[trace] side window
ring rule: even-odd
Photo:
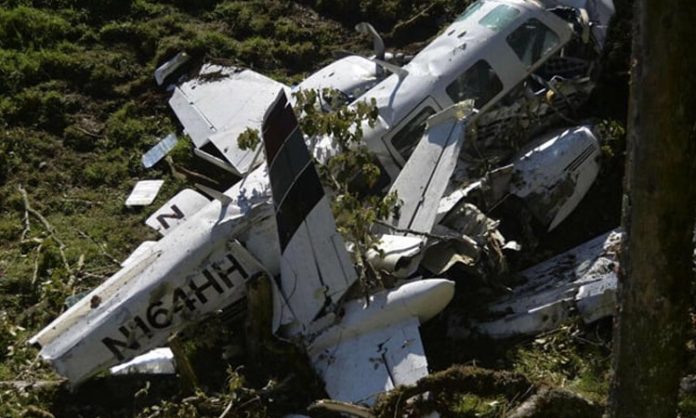
[[[425,128],[428,118],[437,112],[431,107],[425,107],[392,137],[391,142],[395,149],[400,153],[404,160],[408,160],[408,159],[425,132]]]
[[[547,54],[559,44],[560,40],[557,34],[537,19],[530,19],[523,24],[507,37],[507,42],[522,62],[527,66],[531,66]]]
[[[475,107],[479,109],[481,108],[500,92],[503,88],[502,82],[489,64],[485,60],[480,60],[471,67],[447,87],[446,92],[455,103],[472,98],[475,102]]]
[[[499,5],[492,10],[479,21],[479,24],[495,32],[497,32],[509,25],[520,14],[519,10],[513,7],[505,5]]]

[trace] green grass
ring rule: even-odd
[[[580,331],[582,326],[575,324],[568,324],[553,332],[537,338],[528,344],[522,344],[514,348],[510,358],[515,370],[527,376],[538,384],[545,384],[571,390],[594,402],[605,403],[608,395],[610,372],[610,355],[608,341],[600,340],[596,337],[586,337]]]

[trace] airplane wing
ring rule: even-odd
[[[255,150],[240,150],[237,144],[237,137],[248,128],[259,129],[268,106],[273,102],[278,89],[287,87],[269,78],[250,70],[212,65],[206,65],[201,70],[199,77],[176,87],[169,103],[192,140],[199,155],[218,165],[223,164],[240,176],[252,170]]]
[[[282,312],[276,312],[275,328],[282,323],[291,322],[282,318],[295,321],[302,327],[309,325],[325,307],[336,303],[356,280],[357,275],[342,238],[339,234],[327,199],[298,125],[296,117],[282,89],[265,117],[263,128],[263,138],[267,160],[281,253],[281,279],[277,284],[284,303],[277,306]]]
[[[429,233],[435,223],[439,204],[457,164],[457,160],[464,140],[467,116],[471,114],[471,103],[465,102],[454,106],[430,118],[426,132],[392,186],[390,192],[396,192],[400,200],[404,202],[400,210],[400,215],[398,219],[392,220],[393,225],[401,229],[406,229],[418,232]]]

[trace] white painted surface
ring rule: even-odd
[[[419,324],[429,320],[447,306],[454,294],[454,282],[441,279],[427,279],[407,283],[394,290],[381,292],[370,296],[369,305],[362,298],[344,304],[345,314],[338,323],[317,336],[308,348],[308,353],[313,365],[325,382],[327,393],[335,400],[371,405],[378,394],[400,385],[412,384],[428,374],[427,362],[418,329]]]
[[[125,205],[129,207],[142,206],[148,206],[155,200],[165,180],[145,180],[137,183],[126,201]]]
[[[149,375],[156,374],[176,374],[174,355],[170,349],[165,347],[163,348],[157,348],[149,352],[139,356],[127,362],[111,368],[110,373],[114,375],[137,374],[145,374]]]
[[[146,220],[146,225],[157,231],[162,235],[166,235],[172,231],[179,225],[210,203],[210,200],[201,194],[191,189],[184,189],[167,202]]]
[[[550,230],[559,225],[577,206],[589,190],[599,173],[601,150],[597,139],[588,125],[563,130],[559,133],[551,133],[540,138],[532,149],[523,153],[514,160],[513,178],[510,189],[510,193],[526,201],[527,205],[538,220]]]
[[[288,88],[284,85],[251,70],[211,65],[206,65],[201,69],[200,76],[177,87],[169,103],[197,148],[201,148],[210,142],[215,146],[237,173],[244,174],[252,169],[251,164],[255,150],[242,151],[237,144],[238,136],[247,129],[260,129],[264,114],[275,98],[279,90]]]
[[[406,164],[390,189],[390,193],[396,193],[402,204],[399,211],[400,215],[395,226],[401,229],[427,233],[431,231],[436,219],[440,202],[456,166],[458,158],[465,136],[467,117],[471,115],[472,103],[460,107],[456,106],[432,117],[428,123],[428,128]]]

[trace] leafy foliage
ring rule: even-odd
[[[362,142],[364,129],[374,128],[376,119],[379,115],[374,99],[371,103],[359,101],[351,105],[344,105],[331,112],[322,112],[320,101],[327,97],[331,97],[337,93],[325,89],[322,93],[315,90],[301,90],[295,93],[295,110],[299,117],[300,126],[303,132],[310,137],[318,138],[329,136],[337,147],[337,151],[320,167],[319,171],[324,183],[335,195],[331,202],[338,229],[345,239],[355,245],[353,253],[365,289],[381,286],[379,273],[370,267],[366,260],[368,250],[378,248],[373,229],[375,221],[388,219],[398,209],[398,197],[394,194],[382,196],[373,193],[382,173],[376,158]]]

